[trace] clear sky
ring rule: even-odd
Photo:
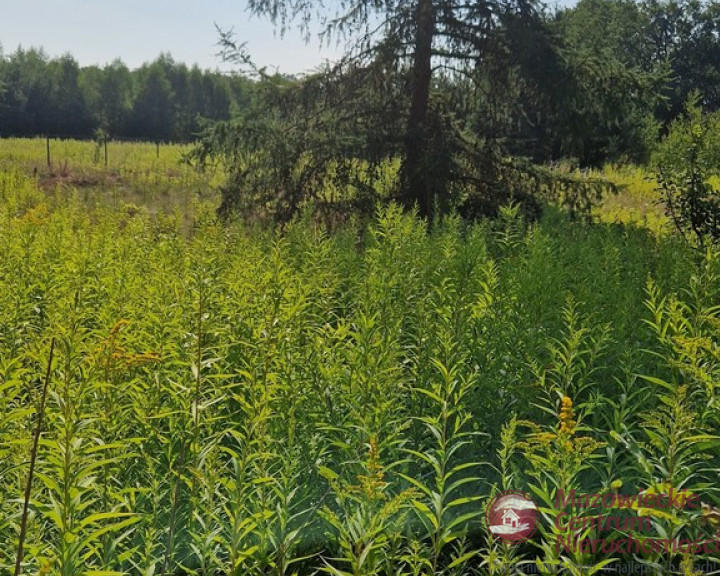
[[[247,12],[245,0],[0,0],[0,44],[6,54],[14,51],[21,44],[24,48],[41,47],[52,57],[70,53],[81,65],[106,64],[120,57],[131,69],[153,60],[162,52],[169,52],[175,60],[190,65],[197,63],[203,68],[227,70],[230,66],[224,65],[216,55],[218,37],[215,22],[224,29],[234,28],[238,40],[247,42],[247,47],[255,62],[261,66],[277,67],[280,72],[295,73],[311,70],[326,60],[336,59],[343,50],[337,46],[322,48],[315,37],[307,45],[295,27],[281,39],[269,21],[252,16]],[[550,0],[549,4],[569,5],[573,0]]]
[[[0,0],[0,43],[5,53],[11,53],[21,44],[23,48],[43,47],[50,57],[70,53],[81,65],[106,64],[119,57],[132,69],[154,59],[162,52],[170,52],[175,60],[190,65],[197,63],[203,68],[229,69],[216,57],[218,36],[215,27],[215,22],[224,29],[234,28],[238,40],[247,42],[248,50],[259,65],[277,66],[280,72],[295,73],[310,70],[328,59],[334,59],[341,52],[341,48],[321,48],[316,39],[305,45],[298,30],[292,29],[281,39],[270,22],[252,16],[247,12],[245,0]]]

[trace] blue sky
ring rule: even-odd
[[[215,27],[215,22],[225,29],[234,28],[238,40],[245,41],[256,63],[262,66],[277,67],[280,72],[295,73],[311,70],[327,59],[335,59],[342,51],[339,47],[322,48],[316,38],[305,44],[299,31],[293,28],[281,39],[269,21],[252,16],[247,12],[245,0],[0,0],[0,42],[5,53],[13,52],[17,47],[43,47],[51,57],[71,53],[82,65],[105,64],[119,57],[132,69],[154,59],[162,52],[170,52],[175,60],[190,65],[197,63],[203,68],[229,69],[216,57],[218,36]]]
[[[189,64],[197,63],[204,68],[229,68],[216,57],[218,39],[215,22],[224,28],[234,28],[238,39],[247,42],[248,49],[258,64],[278,67],[281,72],[295,73],[311,69],[327,59],[333,59],[342,51],[338,47],[322,48],[315,39],[305,45],[298,30],[292,29],[281,39],[267,20],[251,17],[243,0],[0,0],[0,43],[6,55],[21,45],[25,48],[42,46],[51,57],[70,53],[83,65],[104,64],[120,57],[131,69],[152,60],[162,52],[170,52],[175,60]]]

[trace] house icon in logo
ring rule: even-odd
[[[486,508],[486,516],[487,526],[490,532],[494,537],[511,542],[522,542],[527,540],[532,536],[536,529],[538,509],[532,499],[524,493],[515,491],[507,491],[499,494],[489,502]]]
[[[505,509],[502,517],[502,521],[503,525],[508,526],[514,528],[518,528],[518,523],[520,519],[517,513],[512,509]]]

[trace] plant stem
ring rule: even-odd
[[[40,437],[51,372],[55,343],[55,339],[52,338],[43,388],[36,429],[34,435],[30,458],[30,466],[24,495],[23,510],[20,528],[18,548],[14,572],[14,576],[19,576],[21,572],[21,564],[23,559],[24,545],[27,528],[27,522],[29,510],[29,503]]]

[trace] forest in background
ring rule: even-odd
[[[120,139],[137,139],[169,141],[190,141],[201,131],[203,120],[227,120],[244,106],[249,96],[250,82],[240,75],[228,75],[176,62],[167,53],[135,70],[130,70],[120,59],[102,67],[94,66],[81,67],[70,54],[50,59],[43,49],[18,49],[0,59],[0,136],[28,136],[45,135],[63,137],[89,138],[101,133]]]
[[[581,0],[575,7],[554,11],[544,10],[531,28],[520,18],[505,20],[496,36],[503,36],[501,53],[490,34],[482,61],[484,78],[459,74],[442,65],[433,80],[434,103],[450,111],[454,121],[501,142],[509,153],[542,162],[574,157],[583,166],[618,160],[646,161],[671,121],[680,115],[690,95],[698,91],[702,108],[709,113],[720,109],[720,6],[695,0],[643,0]],[[227,120],[245,112],[270,114],[276,104],[256,79],[240,73],[224,74],[176,63],[168,53],[134,71],[118,60],[105,66],[82,66],[70,55],[50,59],[41,49],[18,49],[0,58],[0,136],[33,136],[37,135],[91,137],[99,130],[115,138],[189,141],[205,128],[205,121]],[[278,83],[299,84],[313,79],[312,74],[303,77],[273,76]]]

